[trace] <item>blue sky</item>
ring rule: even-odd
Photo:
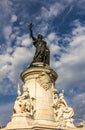
[[[22,88],[23,83],[20,78],[20,73],[28,66],[29,66],[32,60],[35,50],[35,49],[32,45],[32,41],[29,35],[29,32],[28,25],[32,22],[34,26],[34,33],[36,37],[38,33],[42,33],[44,35],[44,39],[46,40],[51,52],[51,60],[50,65],[58,74],[58,79],[55,86],[58,90],[60,92],[63,88],[65,91],[65,98],[69,106],[73,107],[75,114],[75,123],[77,124],[82,121],[85,120],[85,89],[85,0],[48,0],[46,3],[46,0],[0,0],[0,125],[6,125],[6,124],[11,118],[13,106],[15,100],[17,96],[17,88],[18,82]]]

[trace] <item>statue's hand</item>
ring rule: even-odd
[[[30,22],[29,29],[32,30],[33,24],[31,23]]]

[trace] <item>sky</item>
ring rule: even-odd
[[[11,119],[13,107],[15,101],[17,96],[17,90],[18,82],[22,88],[23,83],[20,78],[20,73],[24,70],[29,66],[32,61],[35,52],[35,48],[32,44],[32,39],[30,38],[28,25],[32,22],[33,24],[33,28],[34,36],[37,36],[40,32],[44,36],[44,40],[46,41],[51,53],[50,60],[50,67],[55,70],[58,74],[58,78],[55,85],[59,93],[63,88],[65,91],[65,98],[68,105],[74,109],[74,119],[75,125],[85,120],[85,0],[29,0],[0,0],[0,125],[6,125]]]

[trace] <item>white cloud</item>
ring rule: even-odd
[[[3,29],[4,35],[6,39],[9,39],[9,35],[10,36],[12,32],[12,28],[9,24],[9,26],[5,26]]]
[[[38,31],[36,32],[38,32],[45,35],[49,27],[49,24],[43,21],[42,24],[41,23],[39,27],[38,25]]]
[[[64,5],[61,4],[61,3],[55,2],[57,3],[52,4],[47,8],[43,6],[41,9],[41,14],[35,18],[38,20],[40,19],[47,20],[48,20],[59,15],[63,10],[64,9]]]
[[[30,38],[29,39],[29,35],[26,34],[25,36],[25,34],[20,37],[15,40],[17,40],[16,42],[16,46],[13,47],[12,45],[12,47],[8,45],[6,50],[5,53],[5,54],[0,55],[0,85],[1,83],[0,88],[1,86],[0,91],[0,92],[4,94],[4,93],[8,92],[9,87],[9,84],[8,86],[7,84],[8,88],[5,89],[8,91],[4,91],[4,89],[2,89],[4,84],[3,82],[5,82],[5,79],[9,78],[8,79],[12,82],[10,83],[17,84],[20,78],[20,74],[23,70],[23,68],[25,64],[30,65],[33,57],[34,52],[34,48],[35,47],[31,46],[32,42]],[[11,87],[15,87],[16,86],[11,86],[10,84],[10,90],[11,88]],[[11,42],[11,39],[10,40]],[[17,44],[18,43],[20,44]]]
[[[17,17],[14,13],[11,18],[11,21],[12,23],[17,21]]]
[[[7,55],[0,55],[0,82],[2,82],[4,78],[6,78],[7,77],[10,70],[10,65],[7,64],[10,62],[11,62],[12,58],[10,55],[6,54]]]
[[[51,53],[54,54],[55,53],[56,54],[57,53],[58,54],[60,50],[60,47],[58,45],[52,44],[50,46]]]
[[[28,47],[31,45],[32,45],[32,39],[28,36],[30,35],[23,35],[21,39],[21,45]]]
[[[22,41],[22,45],[26,46],[31,45],[31,40],[27,38]]]
[[[73,88],[76,85],[77,86],[81,85],[81,89],[85,89],[83,88],[85,73],[84,69],[85,63],[85,39],[83,29],[84,31],[85,27],[82,27],[81,25],[81,29],[79,29],[81,33],[78,33],[78,36],[77,33],[74,37],[73,33],[74,34],[73,32],[71,38],[69,45],[66,49],[66,52],[68,53],[63,53],[62,51],[61,56],[60,61],[59,61],[54,64],[57,69],[56,69],[58,73],[59,77],[57,83],[57,87],[58,85],[60,89],[60,87],[63,88],[68,89],[69,87]],[[76,29],[77,30],[78,27],[74,29],[73,30],[74,33]],[[81,31],[82,29],[82,33]]]
[[[54,65],[56,61],[56,58],[55,60],[54,55],[61,55],[61,51],[60,53],[61,48],[58,44],[58,42],[60,39],[60,37],[56,34],[54,32],[50,32],[52,33],[48,34],[47,39],[46,37],[47,44],[50,50],[51,54],[50,63],[51,63],[51,67],[52,67],[56,66]]]
[[[8,46],[6,52],[9,54],[13,52],[14,51],[12,47]]]
[[[78,21],[80,20],[75,20],[72,24],[74,27],[73,32],[72,30],[72,35],[76,36],[81,35],[85,35],[85,29],[84,25],[83,25]]]
[[[9,74],[9,76],[8,76],[12,82],[16,82],[17,79],[17,75],[19,79],[20,72],[20,70],[21,72],[24,65],[25,64],[29,63],[27,64],[29,65],[30,64],[32,56],[32,52],[31,54],[32,50],[32,48],[30,49],[28,49],[24,47],[17,47],[15,50],[15,51],[12,56],[13,56],[12,66],[10,67],[11,71]]]
[[[52,33],[49,34],[47,38],[50,42],[56,39],[57,35],[56,34],[52,32]]]

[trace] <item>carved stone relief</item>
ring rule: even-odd
[[[28,89],[24,89],[23,94],[21,95],[18,94],[18,96],[15,102],[13,110],[13,114],[26,113],[30,116],[33,116],[35,112],[34,104],[35,100],[35,98],[31,97],[30,96]],[[18,86],[18,91],[20,91],[19,87]]]
[[[49,75],[45,72],[41,72],[41,74],[39,74],[39,75],[36,79],[36,80],[40,85],[41,86],[47,91],[50,87],[51,89],[52,83],[52,82]]]
[[[57,93],[54,93],[54,98],[55,96],[54,101],[54,102],[52,106],[54,109],[54,113],[55,119],[58,124],[59,127],[75,127],[73,123],[74,119],[73,120],[74,113],[73,109],[67,105],[67,103],[64,98],[64,90],[61,91],[63,92],[59,94],[59,99],[58,97],[58,93],[56,97],[55,94]]]

